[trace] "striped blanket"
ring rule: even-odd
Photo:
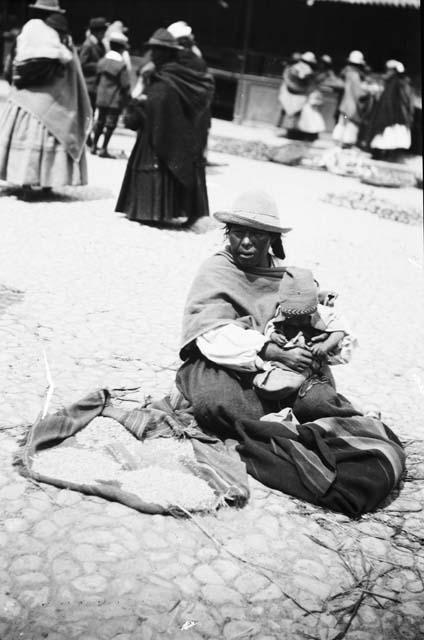
[[[305,424],[296,424],[286,420],[278,422],[262,419],[258,421],[245,421],[236,425],[240,441],[239,452],[246,464],[248,473],[266,485],[307,501],[355,517],[376,509],[398,484],[405,465],[405,455],[401,444],[391,430],[380,421],[372,417],[355,416],[322,418]]]

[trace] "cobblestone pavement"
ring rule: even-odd
[[[208,178],[212,209],[227,205],[235,193],[247,185],[269,188],[278,198],[284,217],[295,225],[286,242],[289,262],[311,267],[323,287],[335,287],[362,345],[352,365],[334,371],[341,390],[359,404],[381,408],[384,419],[407,444],[408,470],[398,495],[377,512],[356,521],[307,505],[252,482],[252,501],[242,510],[221,509],[216,515],[184,520],[142,514],[118,504],[30,482],[19,475],[12,463],[19,438],[38,415],[45,393],[44,348],[56,387],[51,409],[74,400],[96,387],[142,387],[142,393],[160,396],[169,389],[177,363],[177,349],[182,309],[187,290],[200,261],[222,244],[222,232],[216,228],[202,235],[191,232],[162,231],[133,224],[112,210],[126,162],[89,157],[91,187],[63,190],[52,202],[24,203],[3,191],[0,197],[0,377],[4,394],[0,406],[0,636],[1,640],[69,640],[229,639],[414,640],[424,637],[424,554],[423,550],[424,404],[421,229],[323,203],[325,193],[351,190],[354,181],[325,174],[211,154],[220,165],[210,168]],[[419,207],[421,193],[415,189],[380,190],[377,195]],[[133,139],[121,137],[114,144],[129,148]]]

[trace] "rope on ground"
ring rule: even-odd
[[[43,420],[47,414],[48,410],[51,400],[55,387],[52,377],[46,353],[43,348],[43,355],[46,373],[46,376],[48,384],[46,397],[41,417]]]

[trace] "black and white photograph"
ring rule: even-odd
[[[0,541],[0,640],[424,640],[424,306],[421,0],[0,0]]]

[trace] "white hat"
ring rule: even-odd
[[[387,61],[385,65],[387,69],[393,69],[397,71],[399,73],[403,73],[405,72],[405,68],[403,64],[399,61],[392,59]]]
[[[128,44],[128,38],[123,33],[116,31],[111,33],[110,33],[108,37],[109,41],[115,43],[124,45]]]
[[[235,224],[273,233],[285,233],[291,230],[292,227],[282,226],[279,213],[275,200],[265,192],[260,190],[253,190],[244,192],[236,198],[229,210],[216,212],[212,215],[219,221],[229,224]]]
[[[301,55],[301,60],[309,64],[315,65],[316,63],[317,65],[317,60],[315,55],[313,52],[309,51],[306,52]]]
[[[358,50],[355,50],[350,52],[349,56],[347,61],[353,64],[360,65],[365,65],[365,59],[362,52]]]
[[[166,28],[171,34],[176,39],[184,37],[192,37],[192,30],[190,26],[184,21],[178,21],[173,23]]]

